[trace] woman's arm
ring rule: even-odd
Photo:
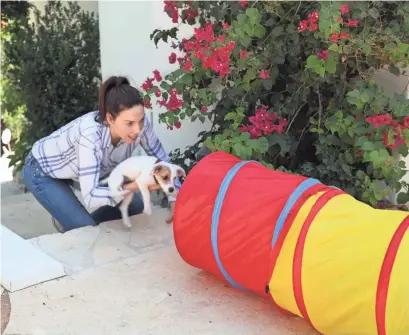
[[[149,156],[153,156],[161,160],[166,162],[170,162],[170,158],[164,149],[162,144],[154,132],[151,124],[147,117],[145,117],[144,124],[144,129],[140,144],[144,150]]]
[[[101,141],[92,134],[80,134],[77,153],[78,163],[78,169],[79,181],[82,195],[85,205],[89,208],[101,207],[102,206],[107,205],[116,206],[123,198],[123,196],[113,197],[110,196],[110,188],[98,185],[100,174],[100,147]],[[127,193],[125,190],[124,195]]]
[[[136,182],[135,181],[123,185],[122,188],[124,190],[131,191],[135,192],[139,190],[139,188]],[[150,191],[155,191],[160,189],[161,188],[160,185],[153,185],[148,187]]]

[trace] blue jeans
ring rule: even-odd
[[[109,205],[103,206],[91,213],[88,212],[78,199],[70,186],[71,180],[53,178],[45,174],[38,162],[30,152],[25,161],[22,173],[22,178],[24,183],[27,188],[39,202],[63,227],[65,231],[87,226],[96,226],[102,222],[120,219],[122,218],[118,205],[114,207]],[[130,216],[143,213],[144,206],[141,198],[136,193],[128,210]]]

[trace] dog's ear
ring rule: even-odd
[[[156,174],[160,173],[161,169],[162,171],[163,166],[158,164],[159,165],[154,165],[153,170],[152,168],[151,174]]]
[[[178,178],[182,178],[180,177],[186,178],[186,174],[185,170],[179,167],[178,167],[176,171],[176,174]]]

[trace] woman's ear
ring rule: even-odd
[[[111,125],[114,123],[114,119],[110,113],[107,113],[106,115],[106,119],[108,124]]]

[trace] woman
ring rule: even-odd
[[[155,134],[149,121],[145,116],[143,100],[139,91],[130,85],[129,81],[124,77],[110,77],[101,86],[99,94],[99,111],[90,112],[76,119],[44,138],[36,142],[26,159],[22,174],[23,181],[28,189],[48,212],[52,215],[52,221],[56,229],[62,233],[76,228],[95,225],[106,221],[122,219],[118,206],[123,197],[112,198],[108,187],[98,186],[98,182],[112,171],[114,167],[131,155],[139,143],[148,155],[154,156],[161,160],[169,162],[170,160],[162,145]],[[79,181],[82,197],[87,208],[99,208],[90,214],[77,198],[70,186],[73,180]],[[136,195],[129,209],[129,216],[143,213],[143,200]],[[133,182],[123,186],[124,191],[138,191],[137,183]],[[160,189],[155,184],[150,191]]]

